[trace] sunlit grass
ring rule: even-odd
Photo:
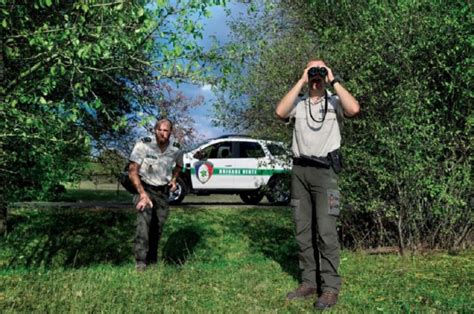
[[[0,241],[0,312],[170,312],[291,313],[312,312],[312,300],[285,302],[285,294],[297,286],[298,269],[290,209],[186,208],[173,207],[160,248],[161,262],[144,273],[135,273],[132,254],[132,244],[134,229],[134,213],[129,211],[120,212],[24,211],[13,212],[11,233]],[[339,303],[333,311],[337,313],[396,312],[450,312],[467,313],[473,310],[474,251],[466,251],[456,256],[441,253],[400,257],[396,255],[368,255],[362,252],[342,251],[341,270],[344,281]]]

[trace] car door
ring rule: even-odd
[[[233,156],[235,149],[233,143],[230,141],[224,141],[205,146],[194,155],[191,165],[191,177],[193,188],[197,190],[209,190],[230,189],[234,187]]]
[[[265,153],[260,143],[253,141],[239,141],[234,143],[237,145],[235,153],[236,158],[233,161],[233,166],[236,171],[235,184],[235,188],[242,189],[256,189],[265,184],[268,178],[265,179],[265,174],[262,170],[265,166]]]

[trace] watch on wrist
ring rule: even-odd
[[[336,83],[341,83],[341,80],[340,79],[336,77],[336,78],[333,79],[330,83],[330,84],[333,88]]]

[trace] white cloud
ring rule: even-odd
[[[211,123],[211,119],[212,120],[210,115],[206,113],[201,111],[201,113],[195,113],[194,117],[195,121],[196,129],[205,139],[214,138],[222,135],[226,133],[225,132],[222,128],[218,127],[214,127]]]
[[[211,91],[212,87],[212,85],[208,84],[204,84],[206,85],[201,86],[201,90],[205,92]]]

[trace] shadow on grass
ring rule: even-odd
[[[36,211],[20,211],[10,216],[9,225],[10,232],[6,237],[0,238],[0,265],[10,267],[82,267],[94,264],[121,264],[133,262],[133,239],[135,232],[135,213],[126,211],[91,211],[63,209]],[[258,254],[262,254],[280,264],[283,270],[298,280],[299,274],[296,244],[293,231],[294,228],[290,212],[283,208],[267,209],[254,208],[242,210],[228,214],[222,219],[223,229],[237,237],[244,237],[250,240],[250,250]],[[168,223],[165,231],[161,251],[163,261],[168,264],[177,265],[186,263],[195,253],[197,249],[206,251],[215,258],[220,252],[211,247],[207,247],[203,238],[219,236],[207,225],[211,221],[195,219],[194,214],[188,213]]]
[[[105,263],[120,264],[132,261],[132,239],[134,232],[134,223],[135,215],[127,212],[89,212],[58,209],[49,211],[33,212],[12,215],[9,219],[11,231],[2,241],[2,246],[8,257],[7,266],[12,267],[24,266],[64,267],[80,267],[95,264]]]
[[[298,280],[300,280],[300,273],[297,252],[297,245],[294,236],[294,227],[290,212],[283,208],[269,209],[262,210],[257,208],[243,211],[233,220],[233,228],[242,232],[251,240],[250,247],[255,252],[261,253],[267,257],[277,262],[281,266],[282,270]]]
[[[164,262],[168,264],[181,265],[185,263],[188,258],[192,256],[195,250],[196,246],[199,242],[202,236],[202,230],[194,226],[189,226],[180,229],[176,231],[169,235],[167,240],[164,246],[162,251],[163,257]]]
[[[132,212],[118,211],[104,211],[96,212],[80,210],[62,209],[53,209],[46,211],[27,211],[11,215],[9,219],[9,234],[5,237],[0,239],[0,244],[2,248],[2,259],[0,263],[9,267],[73,267],[77,268],[95,264],[107,263],[116,265],[133,262],[133,239],[135,232],[135,224],[136,214]],[[203,230],[199,226],[190,225],[179,228],[168,235],[162,250],[164,263],[178,265],[184,264],[193,253],[203,234]]]

